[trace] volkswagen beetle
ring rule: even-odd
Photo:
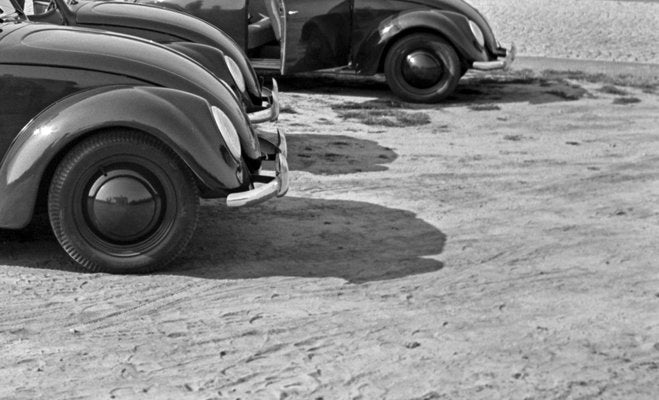
[[[284,195],[289,187],[285,137],[280,131],[265,131],[252,127],[241,103],[228,85],[188,57],[167,47],[131,36],[78,28],[26,22],[23,13],[7,0],[0,1],[0,229],[21,229],[29,223],[38,209],[47,210],[54,234],[65,251],[82,266],[93,271],[122,272],[144,272],[163,267],[181,252],[193,234],[199,209],[199,198],[224,198],[228,207],[241,207]]]
[[[257,70],[274,70],[283,74],[341,67],[359,74],[371,75],[383,72],[391,89],[403,99],[416,102],[434,102],[442,100],[454,91],[461,76],[469,69],[490,70],[507,68],[515,57],[514,45],[507,49],[500,45],[484,16],[463,0],[128,0],[143,3],[154,4],[187,12],[199,17],[222,29],[244,48]]]
[[[244,103],[251,121],[255,123],[275,121],[279,114],[278,83],[274,80],[272,91],[262,85],[244,51],[226,34],[217,28],[188,14],[153,6],[120,2],[105,3],[72,1],[68,3],[64,0],[33,1],[17,0],[18,6],[28,5],[31,12],[27,17],[30,21],[99,29],[133,35],[164,44],[193,58],[231,86]]]

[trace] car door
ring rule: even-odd
[[[352,0],[276,0],[281,2],[280,9],[284,33],[282,44],[282,74],[286,74],[345,66],[349,63],[350,45]]]

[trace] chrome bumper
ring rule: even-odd
[[[287,193],[289,186],[289,169],[287,161],[287,145],[285,134],[279,130],[275,131],[269,131],[257,130],[257,135],[264,148],[274,149],[274,153],[268,152],[266,160],[274,161],[274,171],[262,171],[252,177],[254,184],[254,188],[243,192],[230,193],[225,200],[228,207],[240,207],[258,204],[274,197],[282,197]]]
[[[502,69],[507,70],[515,59],[516,55],[516,47],[514,43],[512,43],[509,50],[507,51],[506,56],[503,60],[490,61],[482,62],[474,62],[472,66],[473,69],[481,70],[486,71]]]
[[[278,83],[274,78],[272,81],[272,90],[262,87],[264,100],[263,109],[255,112],[249,113],[248,116],[251,123],[255,124],[267,122],[272,122],[277,120],[280,112],[279,94]]]

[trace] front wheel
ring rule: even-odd
[[[386,55],[384,69],[387,82],[393,92],[402,99],[412,102],[431,103],[441,101],[452,93],[455,89],[461,76],[461,65],[460,60],[453,46],[441,37],[426,33],[419,33],[406,36],[394,43]]]
[[[189,170],[170,149],[150,136],[135,131],[117,130],[91,137],[77,144],[62,160],[56,170],[49,189],[48,206],[49,216],[55,236],[66,252],[83,267],[89,270],[116,273],[142,273],[164,267],[183,250],[195,230],[199,209],[198,192],[194,178]]]

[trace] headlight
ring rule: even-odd
[[[243,92],[245,91],[246,87],[245,79],[237,63],[229,56],[225,55],[224,58],[230,72],[240,91]]]
[[[473,21],[469,20],[469,25],[472,32],[475,38],[481,47],[484,47],[485,41],[484,36],[481,30],[477,24]]]
[[[240,159],[241,155],[241,148],[239,136],[233,124],[226,114],[222,110],[215,106],[211,106],[212,113],[216,124],[230,152],[236,159]]]

